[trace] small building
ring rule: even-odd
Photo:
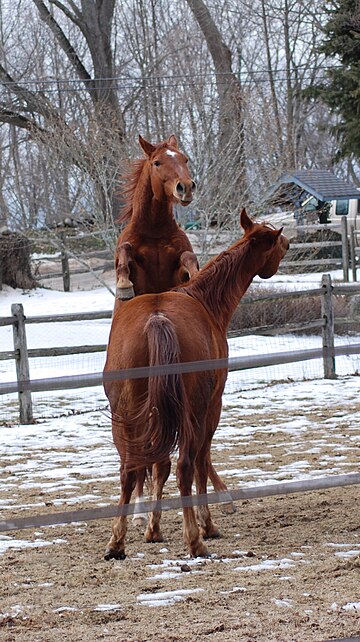
[[[329,170],[311,169],[301,169],[284,173],[274,185],[268,191],[265,198],[266,205],[276,208],[291,210],[298,225],[309,223],[323,223],[336,222],[337,217],[348,216],[348,224],[360,229],[360,189],[344,180],[337,177]]]

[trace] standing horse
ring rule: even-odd
[[[227,376],[227,369],[158,376],[140,379],[112,380],[107,374],[121,369],[224,358],[228,357],[227,330],[233,312],[256,274],[267,279],[275,273],[290,244],[280,230],[275,230],[264,224],[253,223],[244,210],[240,214],[244,233],[241,239],[206,265],[188,284],[164,293],[139,296],[125,303],[120,314],[115,314],[112,323],[104,372],[104,385],[113,415],[113,438],[121,460],[121,488],[120,505],[129,503],[136,481],[136,470],[151,465],[153,473],[153,498],[160,501],[164,485],[170,473],[170,455],[178,446],[177,481],[181,496],[191,496],[194,477],[199,495],[206,493],[211,442],[220,418],[223,392]],[[199,508],[196,516],[193,507],[184,507],[184,540],[193,556],[205,556],[209,553],[201,537],[216,537],[220,533],[211,518],[209,509],[206,505]],[[106,559],[125,559],[126,515],[114,519],[111,537],[105,555]],[[162,542],[160,526],[161,513],[157,511],[151,514],[145,535],[147,542]]]
[[[115,311],[120,309],[124,301],[140,294],[164,292],[187,281],[199,271],[199,265],[188,237],[176,222],[173,212],[174,202],[186,206],[192,202],[195,183],[189,173],[187,156],[180,151],[175,135],[171,135],[166,141],[154,145],[139,136],[139,142],[147,158],[135,161],[125,179],[123,190],[125,201],[121,219],[128,222],[118,239],[115,255],[115,264],[117,281]],[[227,491],[226,486],[209,461],[209,475],[216,491]],[[135,496],[141,501],[146,471],[138,471]],[[135,515],[134,520],[139,523],[146,521],[143,515]],[[234,511],[230,502],[226,507],[228,512]]]

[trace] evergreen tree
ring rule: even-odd
[[[312,95],[320,98],[329,106],[331,111],[338,116],[337,124],[332,129],[337,137],[339,145],[338,158],[355,156],[360,159],[360,0],[338,0],[332,3],[332,8],[327,10],[330,18],[324,28],[324,40],[320,50],[328,58],[334,61],[334,67],[327,72],[328,78],[326,83],[320,84],[312,91]]]

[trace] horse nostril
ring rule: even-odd
[[[180,194],[184,194],[185,190],[185,186],[180,182],[178,182],[176,186],[176,191]]]
[[[196,189],[196,183],[193,181],[192,180],[191,186],[193,193]]]

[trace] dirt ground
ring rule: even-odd
[[[56,528],[56,539],[65,543],[50,547],[8,551],[1,560],[1,610],[4,615],[0,625],[0,639],[9,642],[39,642],[115,640],[125,642],[152,640],[161,641],[200,640],[255,642],[310,642],[360,635],[360,616],[357,610],[345,610],[340,606],[359,599],[360,557],[348,559],[337,558],[328,543],[348,543],[358,547],[360,522],[358,487],[242,502],[233,516],[224,516],[215,508],[214,515],[224,534],[221,539],[211,542],[211,550],[217,557],[200,561],[194,567],[184,562],[184,551],[181,539],[181,516],[167,513],[163,520],[165,543],[140,545],[141,533],[135,525],[129,528],[128,555],[127,560],[106,562],[102,558],[102,548],[109,534],[109,524],[104,521]],[[177,604],[153,607],[137,603],[138,594],[179,589],[202,588]],[[171,551],[171,558],[179,563],[178,579],[154,579],[154,566],[162,563],[164,545]],[[282,564],[272,571],[236,570],[260,563],[265,560],[283,560]],[[96,610],[101,605],[120,605],[113,610]],[[139,550],[144,551],[144,557],[136,557]],[[19,605],[19,615],[13,605]]]
[[[4,642],[95,642],[99,640],[115,640],[119,642],[174,641],[253,642],[324,642],[331,639],[360,636],[360,530],[359,485],[238,502],[236,514],[225,516],[217,505],[211,511],[223,534],[220,539],[209,541],[210,558],[191,560],[182,544],[182,515],[175,510],[163,514],[164,543],[145,545],[142,530],[130,521],[126,560],[105,562],[103,553],[110,535],[111,519],[8,533],[6,537],[37,543],[33,549],[15,545],[0,555],[0,640]],[[261,417],[254,412],[250,420],[255,436],[242,444],[229,440],[215,450],[214,462],[231,488],[241,485],[224,472],[229,461],[233,467],[240,457],[250,477],[260,464],[253,455],[272,452],[274,457],[261,463],[276,470],[306,459],[315,472],[320,463],[338,459],[342,468],[334,472],[358,472],[359,442],[349,423],[345,435],[345,424],[350,409],[338,406],[337,413],[343,422],[343,430],[328,423],[334,416],[334,408],[302,410],[303,420],[311,418],[313,422],[301,444],[296,430],[292,437],[279,431],[264,434]],[[60,491],[42,490],[39,485],[19,481],[16,515],[53,512]],[[97,492],[106,504],[118,491],[113,479],[103,479],[88,481],[87,494]],[[1,462],[0,481],[13,469],[15,486],[17,466],[27,466],[20,456]],[[57,456],[63,466],[71,449],[62,451],[60,443]],[[352,427],[360,411],[360,405],[352,409]],[[89,502],[84,498],[75,508],[89,508]],[[175,482],[172,478],[167,493],[175,493]],[[69,500],[69,506],[61,505],[60,510],[74,510]],[[6,510],[6,519],[11,518],[12,510]],[[81,479],[81,473],[76,472],[74,479]],[[314,450],[315,439],[320,446]]]

